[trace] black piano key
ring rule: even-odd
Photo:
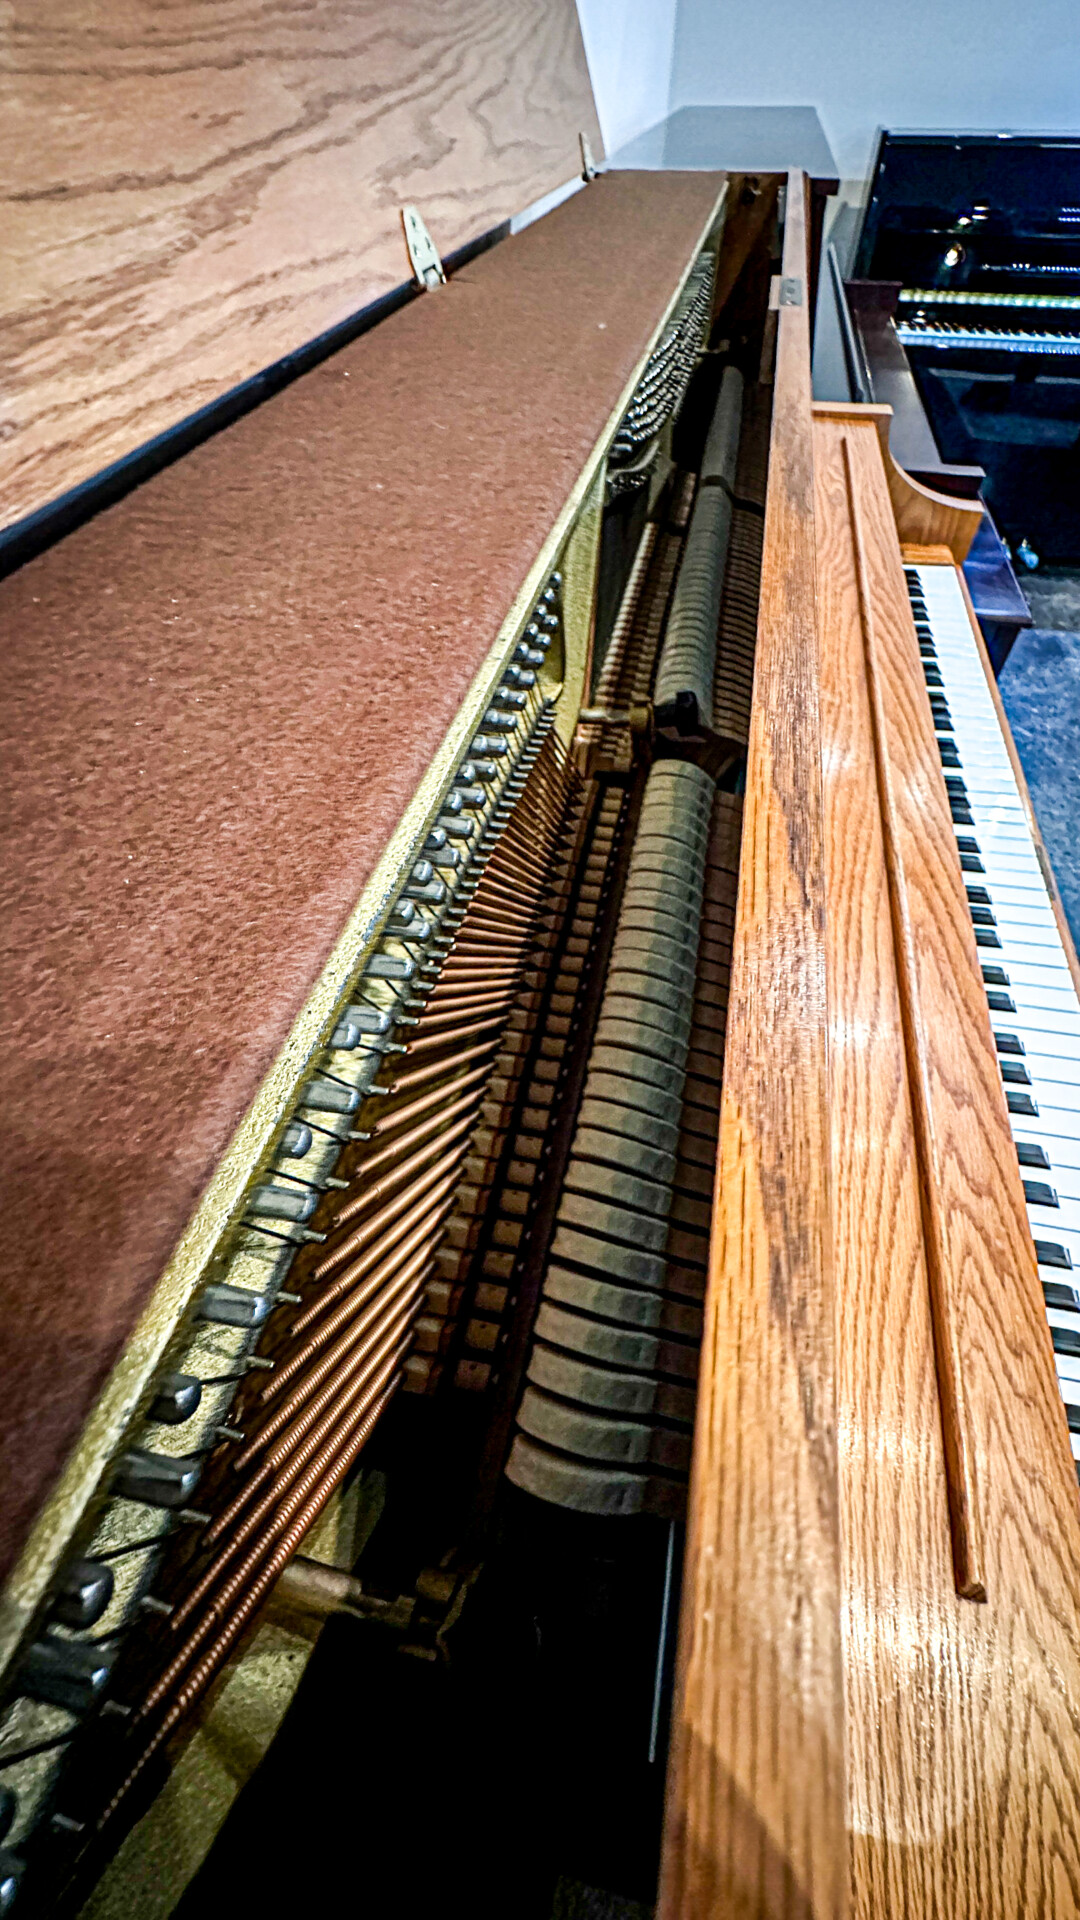
[[[958,836],[957,841],[958,848],[961,854],[979,857],[980,849],[976,840],[970,836]]]
[[[1038,1109],[1030,1095],[1018,1091],[1014,1089],[1006,1088],[1006,1098],[1008,1111],[1013,1114],[1024,1117],[1037,1117]]]
[[[1080,1358],[1080,1332],[1069,1329],[1064,1329],[1057,1326],[1051,1326],[1053,1350],[1064,1357]]]
[[[996,923],[993,912],[989,906],[971,905],[971,917],[976,927],[994,927]]]
[[[1071,1270],[1072,1262],[1068,1249],[1062,1245],[1035,1238],[1034,1243],[1038,1264],[1047,1266]]]
[[[969,904],[989,907],[991,903],[988,891],[983,887],[970,885],[965,888]]]
[[[974,825],[974,819],[967,805],[955,800],[950,796],[951,817],[954,824],[963,825]]]
[[[1016,1011],[1015,1003],[1007,994],[990,990],[987,995],[988,1003],[992,1011],[1012,1013]]]
[[[1080,1433],[1080,1407],[1071,1404],[1066,1401],[1065,1406],[1069,1431],[1073,1433]],[[1076,1464],[1080,1470],[1080,1461]],[[1080,1479],[1080,1471],[1078,1471],[1078,1479]]]
[[[985,948],[1001,948],[1001,942],[996,932],[989,928],[976,925],[975,930],[976,945]]]
[[[1055,1208],[1059,1207],[1058,1196],[1052,1187],[1045,1183],[1024,1179],[1023,1184],[1025,1199],[1028,1204]]]
[[[954,729],[951,717],[947,714],[935,709],[933,713],[935,731],[937,735],[952,734]],[[959,758],[954,762],[950,761],[946,764],[961,765]]]
[[[959,768],[962,764],[956,748],[953,743],[938,736],[939,752],[942,766]]]
[[[946,788],[951,797],[967,801],[968,797],[966,788],[963,778],[958,775],[946,775],[945,781]]]
[[[924,675],[926,683],[928,687],[934,687],[943,688],[943,682],[939,671],[936,667],[932,667],[924,664]]]
[[[985,868],[977,855],[967,854],[961,854],[960,859],[962,870],[966,872],[985,873]]]
[[[1010,983],[1008,976],[1002,968],[992,965],[982,965],[982,976],[986,986],[1008,987]]]
[[[1018,1061],[1005,1060],[998,1061],[1003,1081],[1015,1085],[1029,1086],[1031,1082],[1026,1067]]]
[[[1023,1044],[1015,1034],[999,1032],[995,1030],[994,1037],[998,1054],[1023,1055],[1025,1051]]]
[[[1046,1306],[1056,1310],[1080,1313],[1080,1298],[1075,1289],[1062,1283],[1043,1280],[1042,1287]]]
[[[1035,1168],[1050,1170],[1051,1164],[1044,1148],[1039,1144],[1027,1142],[1017,1142],[1016,1147],[1019,1164],[1024,1167]]]

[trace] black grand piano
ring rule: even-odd
[[[909,464],[919,477],[952,492],[974,492],[984,469],[983,499],[1020,562],[1066,564],[1080,562],[1080,135],[972,134],[884,132],[880,137],[846,295],[866,398],[889,399],[898,410],[892,450],[907,465],[895,441],[907,432],[918,451]]]

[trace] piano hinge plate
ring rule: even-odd
[[[579,134],[579,142],[582,177],[587,184],[597,177],[597,170],[588,135],[582,130]]]
[[[803,282],[801,278],[796,276],[785,276],[781,279],[779,294],[779,306],[784,307],[801,307],[803,303]]]
[[[402,225],[410,261],[417,285],[426,291],[446,283],[446,275],[441,259],[424,221],[415,205],[407,204],[401,208]]]

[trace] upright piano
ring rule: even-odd
[[[1080,1902],[1080,974],[960,571],[981,512],[903,475],[888,453],[888,408],[811,402],[808,213],[804,176],[607,173],[11,574],[1,587],[16,764],[10,993],[21,1049],[11,1074],[4,1419],[0,1911],[155,1916],[236,1900],[276,1913],[347,1896],[358,1912],[657,1913],[667,1920],[1073,1916]]]

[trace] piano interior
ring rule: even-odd
[[[811,404],[804,178],[609,175],[347,349],[356,379],[387,337],[429,368],[485,301],[529,335],[547,297],[567,327],[600,231],[641,249],[621,297],[631,317],[582,398],[563,375],[538,402],[547,439],[524,467],[531,519],[511,529],[499,432],[475,442],[486,519],[457,495],[433,397],[416,420],[416,487],[435,474],[441,527],[465,522],[469,566],[432,582],[427,552],[399,605],[417,646],[460,625],[470,650],[453,672],[441,641],[382,732],[352,733],[347,794],[362,826],[383,773],[398,782],[355,900],[196,1215],[197,1229],[164,1268],[54,1488],[25,1528],[5,1607],[4,1899],[20,1913],[195,1914],[243,1898],[272,1912],[349,1895],[358,1910],[522,1915],[1044,1915],[1080,1912],[1080,1515],[1059,1356],[1080,1322],[1065,1223],[1052,1240],[1020,1175],[1044,1149],[1010,1129],[1037,1108],[990,1013],[1035,965],[988,868],[997,839],[1042,872],[958,572],[981,510],[906,479],[888,457],[886,408]],[[172,469],[9,577],[7,608],[47,641],[84,601],[111,540],[158,557],[185,512]],[[1036,918],[1063,1029],[1076,1013],[1075,956],[1044,878]],[[306,460],[338,357],[273,403]],[[237,424],[192,455],[196,508],[228,483]],[[310,661],[251,654],[237,607],[238,670],[304,676]],[[391,574],[397,551],[350,522]],[[1009,805],[980,785],[994,753]],[[294,967],[286,914],[271,965]],[[616,299],[589,333],[620,331]],[[376,593],[368,673],[382,644]]]

